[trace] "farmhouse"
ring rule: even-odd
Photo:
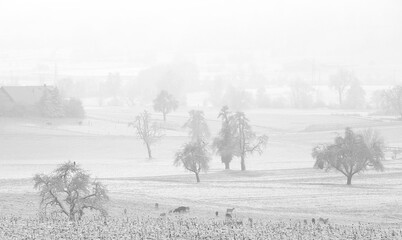
[[[40,100],[45,93],[45,92],[53,89],[54,88],[45,85],[43,86],[4,86],[0,88],[0,106],[4,111],[8,111],[13,109],[16,107],[21,107],[26,109],[30,109],[35,107],[35,106]]]

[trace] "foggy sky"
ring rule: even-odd
[[[0,60],[13,58],[70,57],[101,59],[117,57],[128,57],[141,53],[157,54],[166,52],[181,53],[253,51],[263,53],[270,57],[290,58],[295,57],[337,58],[349,62],[361,61],[379,64],[389,64],[402,63],[402,2],[397,0],[393,1],[369,1],[365,0],[347,1],[301,1],[297,0],[277,1],[232,1],[214,0],[192,1],[187,0],[149,1],[42,0],[0,0]]]

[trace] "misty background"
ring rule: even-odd
[[[337,101],[336,92],[330,90],[328,84],[330,77],[342,69],[350,71],[366,91],[366,99],[369,103],[374,91],[396,85],[401,78],[402,54],[401,1],[268,1],[263,4],[259,1],[112,1],[0,1],[0,85],[56,85],[66,95],[83,99],[85,105],[133,105],[141,103],[149,103],[160,90],[167,90],[177,97],[182,105],[197,106],[221,105],[224,93],[245,89],[252,98],[257,99],[258,90],[264,89],[271,96],[272,107],[297,107],[291,97],[295,82],[301,83],[314,89],[313,99],[306,107],[335,105]],[[289,95],[289,99],[283,99],[284,93]]]

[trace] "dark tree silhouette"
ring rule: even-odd
[[[351,185],[353,176],[357,173],[365,171],[368,167],[372,167],[376,170],[381,171],[383,170],[382,160],[384,159],[384,143],[378,133],[370,129],[366,130],[361,133],[355,133],[350,128],[346,128],[345,131],[344,136],[337,136],[334,140],[334,144],[321,144],[313,148],[312,155],[316,161],[314,167],[316,168],[329,170],[331,169],[335,169],[347,177],[347,185]]]
[[[77,165],[71,162],[68,162],[61,165],[50,174],[37,174],[34,178],[34,188],[38,190],[41,198],[40,205],[46,214],[47,207],[54,207],[67,216],[71,221],[76,220],[80,220],[83,215],[85,210],[94,210],[98,211],[103,215],[107,214],[105,206],[109,199],[106,187],[99,182],[90,178],[90,175]]]
[[[235,126],[236,130],[236,134],[237,138],[236,138],[238,149],[237,151],[241,159],[241,170],[244,171],[246,170],[245,160],[247,156],[256,152],[262,154],[267,144],[269,138],[265,135],[257,136],[255,132],[253,131],[248,119],[243,112],[236,112],[233,117],[233,122]]]
[[[190,142],[186,144],[181,150],[176,153],[176,156],[174,162],[174,166],[178,166],[182,165],[185,169],[195,174],[197,183],[201,182],[200,181],[199,174],[202,171],[208,171],[209,167],[210,156],[207,148],[207,144],[203,142]]]
[[[217,137],[213,141],[212,145],[218,155],[220,155],[222,163],[226,164],[225,165],[225,169],[230,169],[230,163],[234,156],[238,155],[237,151],[236,134],[236,127],[233,123],[233,117],[229,110],[228,106],[223,106],[218,116],[222,121],[221,129]]]
[[[162,130],[157,123],[152,121],[152,118],[150,114],[146,111],[144,111],[144,112],[137,116],[134,122],[130,123],[129,122],[129,126],[133,126],[136,130],[137,135],[139,139],[141,139],[146,146],[148,152],[148,156],[151,160],[152,156],[151,145],[152,145],[158,141],[163,137]]]
[[[155,111],[160,112],[163,114],[163,118],[166,123],[166,115],[173,111],[175,111],[178,107],[178,101],[170,94],[166,91],[161,91],[154,101],[153,102],[153,107]]]

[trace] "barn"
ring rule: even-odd
[[[53,87],[44,85],[42,86],[2,86],[0,89],[0,107],[3,112],[7,112],[12,110],[16,108],[23,108],[27,110],[32,109],[38,104],[45,92],[53,89]]]

